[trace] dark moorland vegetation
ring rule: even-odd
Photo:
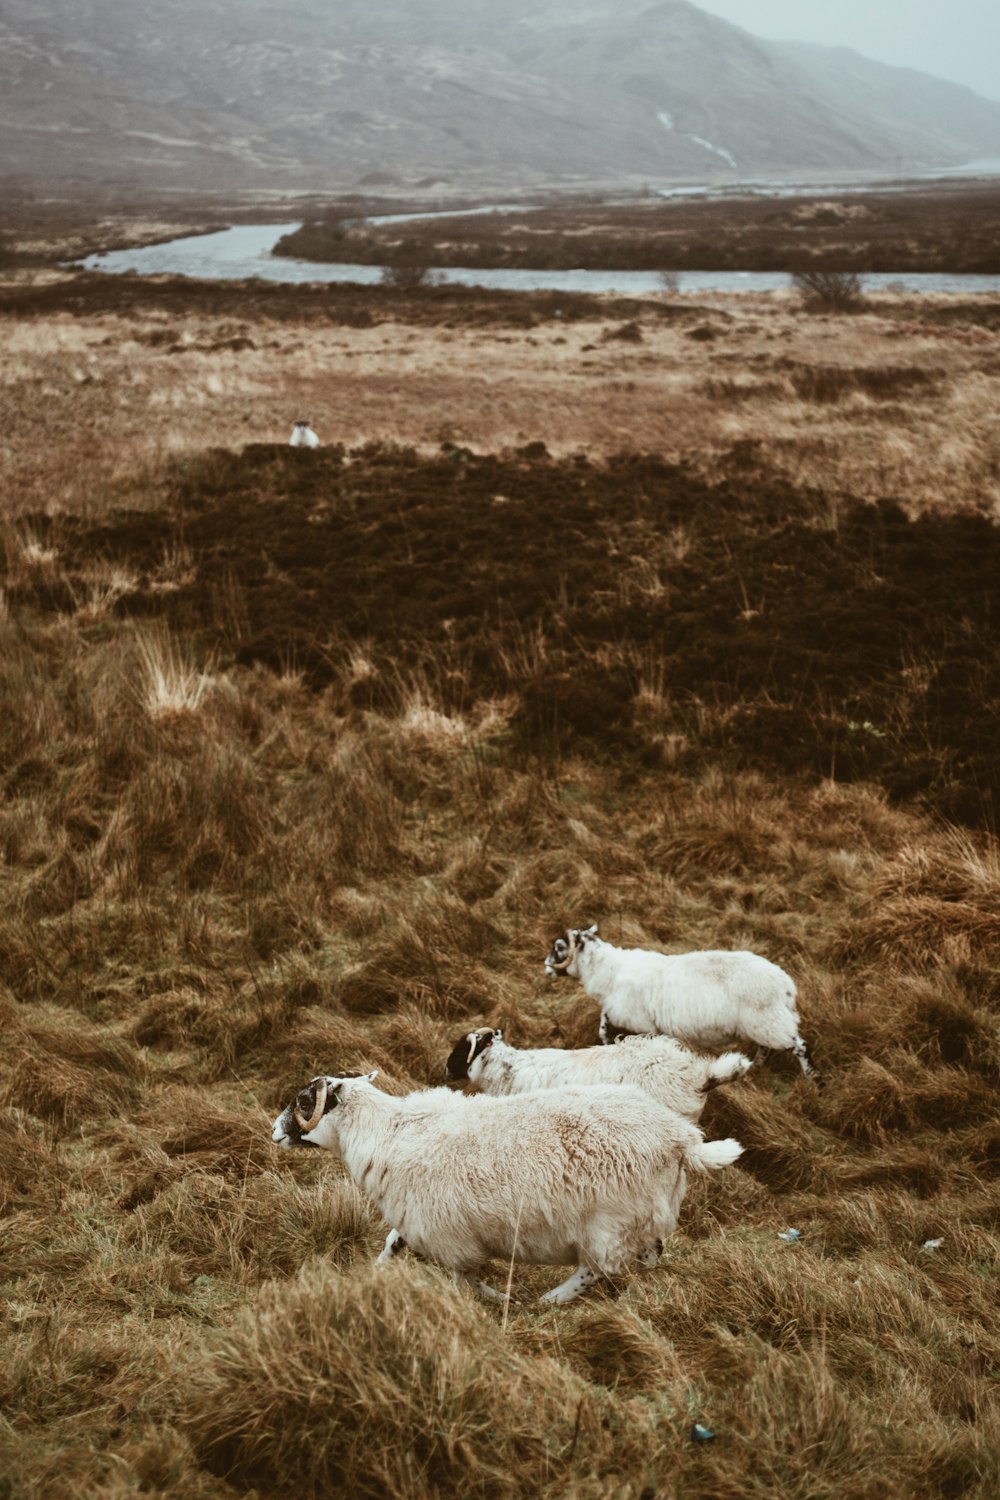
[[[279,241],[275,253],[316,261],[493,268],[783,271],[807,268],[861,272],[955,272],[1000,274],[1000,190],[995,183],[948,183],[926,188],[845,194],[834,189],[795,197],[651,198],[632,204],[572,200],[529,211],[374,226],[338,206]]]
[[[700,766],[714,760],[843,778],[876,777],[893,797],[920,795],[947,818],[994,827],[1000,791],[995,745],[1000,735],[1000,639],[996,611],[1000,534],[984,516],[928,514],[913,522],[893,505],[844,507],[834,523],[818,524],[814,496],[752,479],[711,486],[656,458],[625,454],[602,467],[583,459],[554,462],[530,449],[500,459],[452,446],[434,461],[389,446],[347,454],[335,447],[307,457],[280,446],[250,445],[239,456],[221,449],[175,473],[173,502],[154,513],[112,513],[95,524],[28,516],[33,535],[62,559],[58,578],[29,572],[9,589],[14,606],[69,610],[96,556],[138,580],[117,606],[119,616],[154,614],[230,662],[297,670],[317,689],[338,678],[349,643],[365,642],[374,669],[354,687],[345,708],[384,710],[392,705],[396,672],[422,671],[446,713],[466,713],[476,699],[517,695],[510,731],[525,755],[578,750],[622,764],[654,760],[663,732],[684,738]],[[633,717],[641,677],[653,669],[666,706],[654,734]],[[155,584],[159,560],[183,547],[193,555],[188,579],[165,597]]]
[[[674,307],[346,289],[230,288],[70,277],[1,291],[5,501],[0,532],[0,1489],[3,1500],[329,1496],[578,1500],[992,1500],[1000,1490],[1000,1111],[1000,862],[996,834],[1000,670],[992,412],[997,368],[987,300],[960,315],[935,303],[835,320],[764,303]],[[579,1046],[594,1040],[598,1012],[572,981],[546,982],[541,961],[560,926],[593,920],[624,945],[754,948],[794,973],[822,1092],[781,1056],[706,1102],[707,1134],[740,1138],[740,1163],[691,1187],[660,1269],[620,1278],[567,1309],[538,1306],[552,1270],[515,1266],[510,1309],[476,1303],[413,1257],[372,1270],[385,1225],[331,1159],[274,1150],[269,1121],[311,1075],[376,1068],[390,1091],[433,1085],[458,1034],[488,1020],[521,1044]],[[461,432],[416,444],[434,400],[470,433],[511,432],[491,447]],[[313,454],[269,439],[308,412],[327,444]],[[793,477],[813,452],[826,489]]]

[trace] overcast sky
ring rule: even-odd
[[[694,0],[702,8],[739,25],[751,33],[767,38],[849,46],[878,61],[917,69],[964,84],[990,98],[1000,100],[1000,0],[837,0],[833,5],[824,0],[704,0]]]

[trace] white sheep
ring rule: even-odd
[[[556,938],[543,966],[550,977],[569,976],[580,979],[587,994],[601,1005],[600,1042],[609,1043],[620,1034],[667,1034],[690,1046],[710,1050],[746,1041],[758,1043],[755,1067],[773,1050],[792,1050],[805,1076],[820,1084],[799,1029],[795,983],[786,972],[762,957],[749,951],[700,951],[671,955],[640,949],[621,949],[598,937],[596,924],[586,929],[572,929]]]
[[[686,1187],[686,1170],[709,1171],[733,1162],[743,1149],[734,1139],[706,1143],[698,1127],[629,1086],[541,1091],[501,1099],[432,1088],[396,1098],[372,1087],[373,1074],[322,1076],[312,1080],[274,1122],[272,1137],[281,1146],[320,1146],[340,1157],[352,1178],[394,1227],[380,1261],[406,1244],[451,1270],[456,1281],[494,1299],[500,1295],[476,1279],[475,1273],[491,1258],[535,1264],[576,1264],[575,1272],[541,1299],[551,1303],[568,1303],[603,1276],[619,1274],[635,1259],[655,1264],[665,1234],[674,1229]]]
[[[695,1122],[701,1117],[708,1090],[737,1079],[751,1067],[750,1060],[738,1051],[711,1058],[693,1053],[668,1036],[637,1036],[626,1038],[614,1046],[595,1046],[572,1050],[553,1048],[517,1049],[504,1041],[501,1030],[484,1027],[468,1032],[455,1046],[445,1065],[445,1079],[454,1082],[467,1079],[478,1091],[495,1096],[517,1094],[541,1088],[619,1084],[633,1084],[663,1105]]]
[[[289,441],[290,446],[297,447],[303,446],[314,449],[320,446],[320,441],[317,435],[312,429],[309,422],[305,420],[300,420],[295,423]]]

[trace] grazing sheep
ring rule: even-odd
[[[447,1081],[469,1080],[480,1092],[497,1096],[555,1087],[633,1084],[666,1107],[695,1122],[703,1111],[707,1092],[714,1087],[737,1079],[751,1067],[750,1059],[735,1051],[713,1058],[696,1055],[668,1036],[639,1036],[623,1039],[618,1045],[566,1050],[555,1048],[517,1049],[504,1042],[501,1031],[485,1027],[469,1032],[457,1042],[444,1067]]]
[[[297,447],[303,446],[314,449],[320,446],[320,441],[317,435],[312,429],[308,421],[300,420],[295,423],[289,442],[290,446]]]
[[[800,1033],[794,981],[782,969],[760,956],[748,951],[701,951],[672,955],[639,949],[621,949],[599,938],[596,925],[583,929],[572,929],[556,938],[543,966],[550,977],[570,976],[580,979],[587,994],[601,1004],[600,1041],[607,1044],[618,1034],[667,1034],[690,1046],[711,1050],[749,1040],[758,1044],[755,1066],[773,1050],[792,1050],[805,1076],[821,1083]]]
[[[536,1264],[575,1264],[574,1273],[541,1300],[568,1303],[603,1276],[619,1274],[635,1259],[654,1265],[665,1235],[674,1229],[686,1188],[686,1170],[714,1170],[735,1161],[743,1149],[734,1139],[706,1143],[698,1127],[629,1086],[541,1091],[519,1097],[490,1098],[435,1088],[396,1098],[372,1087],[373,1074],[321,1076],[311,1081],[273,1123],[272,1139],[282,1146],[320,1146],[340,1157],[351,1176],[397,1230],[390,1234],[380,1260],[407,1244],[451,1270],[456,1281],[494,1299],[500,1295],[475,1278],[481,1265],[493,1258]]]

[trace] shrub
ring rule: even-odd
[[[409,293],[436,285],[438,279],[428,266],[417,264],[389,265],[383,268],[381,278],[383,285],[394,290]]]
[[[812,269],[802,269],[793,272],[791,278],[793,287],[800,295],[805,306],[812,309],[835,311],[857,311],[864,305],[863,292],[863,279],[858,273]]]

